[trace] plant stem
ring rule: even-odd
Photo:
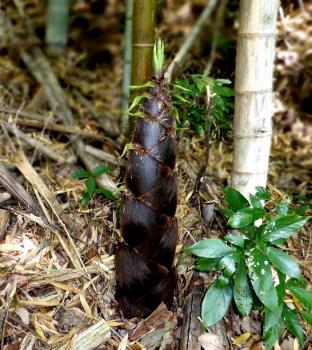
[[[127,130],[128,126],[128,112],[130,92],[131,77],[132,61],[132,37],[133,15],[133,0],[127,0],[126,11],[126,19],[124,45],[124,68],[123,77],[122,100],[122,108],[121,127],[123,134]]]
[[[143,84],[152,79],[152,64],[153,50],[155,38],[155,14],[156,4],[155,0],[133,0],[133,25],[132,48],[132,76],[131,81],[132,85],[138,85]],[[134,122],[133,118],[129,118],[129,127],[131,133],[134,127]],[[134,95],[132,97],[133,100]]]
[[[49,53],[55,55],[62,52],[67,42],[68,34],[68,28],[69,6],[69,0],[49,0],[48,3],[47,14],[46,33],[46,37],[45,39],[48,46]]]

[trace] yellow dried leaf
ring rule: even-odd
[[[89,306],[84,295],[82,294],[79,295],[79,296],[81,304],[85,312],[89,318],[95,319]]]
[[[239,345],[241,344],[248,339],[251,335],[251,333],[245,333],[241,335],[233,340],[233,345]]]
[[[62,283],[58,282],[57,282],[51,282],[49,283],[57,288],[68,291],[75,294],[80,294],[81,292],[81,290],[72,286]]]
[[[41,328],[40,324],[37,321],[37,317],[38,316],[34,315],[34,319],[33,323],[35,330],[39,337],[42,341],[47,341],[47,339],[44,333]]]

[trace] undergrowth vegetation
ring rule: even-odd
[[[304,342],[304,334],[300,320],[301,319],[312,325],[312,294],[306,289],[307,283],[301,274],[298,262],[285,252],[286,239],[295,234],[307,221],[307,217],[297,214],[298,207],[291,208],[288,201],[278,203],[269,212],[264,204],[265,201],[271,201],[271,196],[264,188],[258,187],[255,195],[250,195],[250,203],[242,194],[231,188],[225,188],[224,193],[228,207],[219,209],[228,220],[227,225],[231,228],[237,230],[240,234],[229,233],[222,239],[211,238],[200,241],[185,249],[197,257],[195,269],[207,272],[215,272],[217,276],[205,295],[202,306],[202,318],[204,326],[208,327],[214,324],[224,317],[233,299],[238,310],[242,316],[247,316],[253,308],[261,308],[264,312],[264,326],[263,330],[266,347],[271,349],[281,334],[283,324],[298,340],[302,346]]]

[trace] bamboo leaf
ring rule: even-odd
[[[308,291],[305,289],[298,287],[290,288],[288,287],[292,294],[299,300],[301,304],[305,307],[311,312],[312,310],[312,294]]]
[[[146,92],[142,94],[135,97],[130,107],[129,108],[128,112],[130,112],[132,110],[141,103],[142,99],[147,98],[147,99],[151,99],[152,97],[152,95]]]
[[[137,91],[140,90],[154,87],[156,85],[153,82],[149,81],[143,84],[137,85],[130,85],[130,89],[133,91]]]
[[[306,311],[302,311],[298,313],[301,315],[299,316],[303,317],[303,318],[308,324],[312,326],[312,314]]]

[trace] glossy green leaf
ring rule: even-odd
[[[283,201],[279,203],[276,206],[276,211],[278,215],[278,217],[285,217],[288,213],[289,207],[288,209],[289,201]]]
[[[95,183],[96,185],[95,178],[93,177],[89,177],[86,181],[85,185],[86,185],[87,192],[88,192],[91,197],[95,190]]]
[[[281,316],[283,307],[282,305],[273,311],[272,311],[265,307],[264,310],[264,316],[265,314],[264,323],[264,328],[263,328],[265,344],[267,349],[271,349],[279,338],[281,330]]]
[[[217,269],[223,269],[223,275],[228,278],[232,276],[235,272],[236,271],[236,267],[243,255],[242,251],[240,249],[234,248],[233,247],[233,251],[229,254],[220,259],[217,265]]]
[[[223,288],[218,288],[215,281],[209,288],[203,300],[201,311],[201,315],[204,325],[207,329],[210,325],[211,326],[221,320],[225,315],[231,303],[232,297],[232,286],[228,285]]]
[[[253,302],[252,293],[247,276],[247,271],[244,259],[241,259],[237,268],[234,278],[234,289],[233,287],[234,295],[234,300],[237,307],[240,313],[244,316],[249,315]]]
[[[92,195],[91,195],[87,192],[85,192],[82,197],[80,201],[81,204],[84,208],[88,206],[90,201],[92,197]]]
[[[78,171],[74,171],[71,175],[71,178],[76,179],[80,179],[87,178],[91,175],[90,174],[88,171],[84,170],[76,170]]]
[[[220,275],[216,281],[216,287],[220,289],[225,287],[230,284],[230,279],[227,277],[223,275]]]
[[[267,349],[272,349],[274,345],[278,340],[281,332],[281,325],[279,324],[277,325],[272,327],[265,331],[264,332],[264,340],[266,348]]]
[[[263,207],[263,203],[265,200],[269,200],[271,198],[269,192],[263,187],[258,186],[257,188],[256,186],[256,193],[250,195],[250,201],[253,207],[256,208],[261,208]]]
[[[304,343],[304,336],[302,327],[297,316],[297,315],[296,311],[290,309],[285,305],[283,309],[282,316],[282,318],[283,322],[288,330],[296,337],[297,337],[301,345]]]
[[[209,258],[213,258],[222,257],[234,251],[234,249],[230,247],[229,247],[220,239],[211,238],[211,239],[202,240],[187,248],[186,249],[186,250],[194,255],[201,257]]]
[[[256,294],[262,303],[266,306],[271,310],[275,310],[278,304],[278,299],[277,292],[273,285],[271,269],[269,262],[266,256],[257,248],[253,248],[249,251],[248,256],[246,261],[250,280]]]
[[[264,209],[260,208],[244,208],[237,211],[229,218],[228,223],[232,228],[241,228],[247,226],[252,223],[261,218],[265,215],[265,213]]]
[[[95,167],[92,171],[92,175],[95,177],[111,172],[112,168],[108,165],[99,165]]]
[[[280,324],[282,315],[283,307],[283,305],[280,305],[280,306],[273,310],[273,311],[269,309],[266,306],[264,309],[264,331],[268,330],[273,327],[279,324]]]
[[[310,325],[312,326],[312,314],[306,311],[302,311],[298,313],[300,314],[300,316]]]
[[[268,224],[263,235],[263,240],[269,241],[273,242],[279,239],[285,239],[291,236],[296,232],[306,223],[307,219],[303,217],[295,215],[287,215],[276,220]]]
[[[228,234],[230,235],[226,235],[224,238],[226,241],[234,245],[235,246],[242,248],[244,248],[245,242],[243,238],[239,236],[235,235]]]
[[[232,188],[228,187],[226,187],[223,191],[225,195],[225,199],[228,204],[229,208],[233,210],[233,211],[237,211],[244,208],[248,208],[249,207],[249,203],[247,199],[238,191]]]
[[[311,312],[312,310],[312,293],[311,293],[307,290],[299,287],[295,287],[290,289],[291,293],[299,300],[301,304]]]
[[[213,258],[209,259],[207,258],[197,257],[195,267],[194,265],[194,269],[201,271],[205,271],[207,272],[216,270],[216,266],[220,258]]]
[[[266,252],[266,254],[271,263],[274,267],[278,269],[286,275],[287,275],[294,278],[299,278],[301,274],[299,266],[295,260],[290,256],[286,253],[285,254],[282,250],[272,247],[267,247]]]
[[[219,211],[226,217],[231,217],[234,213],[234,211],[230,209],[226,208],[218,208]]]

